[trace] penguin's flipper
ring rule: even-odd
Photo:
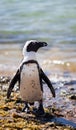
[[[52,93],[53,97],[55,97],[55,91],[51,83],[51,82],[46,75],[40,67],[40,73],[41,77],[46,83],[50,89]]]
[[[20,73],[19,69],[18,69],[15,75],[11,81],[9,87],[7,91],[7,98],[9,98],[13,88],[15,87],[13,86],[17,83],[16,82],[20,80]]]

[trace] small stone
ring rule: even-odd
[[[5,130],[10,130],[10,128],[6,128]]]
[[[0,83],[7,83],[11,80],[10,79],[9,77],[1,76],[0,79]]]
[[[3,110],[6,111],[10,110],[8,107],[4,107]]]
[[[0,83],[0,88],[2,91],[2,85]]]
[[[71,95],[69,98],[73,100],[76,100],[76,95]]]
[[[70,130],[70,128],[64,128],[64,130]]]
[[[71,91],[75,90],[73,89],[75,88],[70,88]]]
[[[13,118],[19,118],[21,116],[19,115],[15,112],[13,112],[12,115]]]
[[[28,129],[28,127],[23,129],[24,130],[36,130],[32,128],[31,129],[32,124]]]

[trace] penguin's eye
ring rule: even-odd
[[[37,43],[35,42],[31,42],[32,45],[35,45]]]

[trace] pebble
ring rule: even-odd
[[[0,83],[8,83],[10,81],[10,77],[1,76],[0,79]]]
[[[74,88],[70,88],[71,91],[74,91]]]
[[[76,100],[76,95],[72,95],[68,97],[70,98],[68,99]]]

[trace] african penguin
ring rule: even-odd
[[[36,59],[36,52],[37,52],[39,48],[46,46],[47,46],[47,43],[45,42],[39,42],[35,40],[29,40],[31,41],[27,41],[24,46],[23,51],[23,60],[15,75],[11,81],[7,92],[7,98],[9,98],[13,88],[17,81],[19,82],[20,92],[20,94],[23,102],[24,100],[25,104],[25,108],[24,106],[23,110],[24,111],[28,112],[29,110],[29,108],[28,103],[32,104],[33,103],[36,101],[40,102],[39,103],[39,106],[37,110],[37,113],[41,115],[44,114],[43,103],[43,86],[42,88],[43,84],[42,81],[43,79],[46,84],[47,84],[51,91],[53,95],[54,98],[55,96],[55,91],[50,81],[43,71],[40,67]]]

